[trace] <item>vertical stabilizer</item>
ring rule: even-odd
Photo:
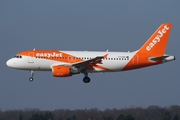
[[[172,26],[173,25],[169,23],[165,23],[161,25],[153,34],[147,41],[139,50],[138,52],[141,53],[145,53],[149,55],[157,56],[161,56],[164,55],[168,41],[168,40]]]
[[[135,53],[133,57],[123,69],[124,70],[128,70],[140,68],[158,64],[163,63],[163,60],[168,59],[166,58],[170,56],[164,56],[165,54],[166,48],[168,41],[168,40],[172,26],[173,25],[169,23],[165,23],[161,25],[152,35],[141,48],[137,51]],[[173,56],[172,60],[174,60],[176,58]]]

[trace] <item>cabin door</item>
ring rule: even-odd
[[[28,55],[28,63],[34,63],[34,53],[33,52],[29,52]]]
[[[138,65],[138,54],[136,54],[133,58],[132,64],[134,65]]]

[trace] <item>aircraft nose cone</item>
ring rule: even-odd
[[[10,61],[9,59],[6,63],[7,66],[10,67]]]
[[[10,58],[6,63],[6,64],[8,67],[12,67],[13,66],[13,62]]]

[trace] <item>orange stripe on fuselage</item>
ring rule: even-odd
[[[145,54],[141,53],[139,53],[139,52],[134,55],[134,56],[122,70],[123,71],[136,69],[150,66],[155,65],[162,63],[162,60],[160,60],[155,62],[151,62],[147,59],[149,59],[149,56]]]
[[[106,68],[99,65],[93,65],[93,68],[97,68],[105,71],[113,71],[111,70]]]
[[[81,62],[83,61],[82,59],[72,55],[62,52],[61,52],[57,50],[36,50],[32,51],[34,50],[28,50],[30,51],[26,51],[18,53],[18,55],[30,56],[38,59],[39,58],[49,60],[57,61],[62,62],[73,63],[77,62]],[[29,54],[32,53],[34,54]]]
[[[55,61],[60,62],[64,62],[72,64],[74,63],[83,62],[84,60],[82,58],[68,54],[64,52],[62,52],[58,50],[28,50],[30,51],[26,51],[18,53],[17,55],[28,56],[34,57],[34,58],[38,59],[42,59]],[[91,64],[93,65],[88,65],[91,66],[94,68],[96,68],[104,70],[113,71],[106,68],[96,64],[97,65]],[[103,56],[106,58],[107,56],[108,55]]]

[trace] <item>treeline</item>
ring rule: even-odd
[[[180,120],[180,106],[176,105],[175,105],[168,107],[150,106],[146,108],[136,107],[138,108],[134,108],[114,109],[107,109],[102,111],[96,108],[90,109],[78,110],[74,110],[62,109],[50,111],[43,111],[38,109],[34,109],[14,110],[8,110],[4,111],[0,110],[0,120]]]

